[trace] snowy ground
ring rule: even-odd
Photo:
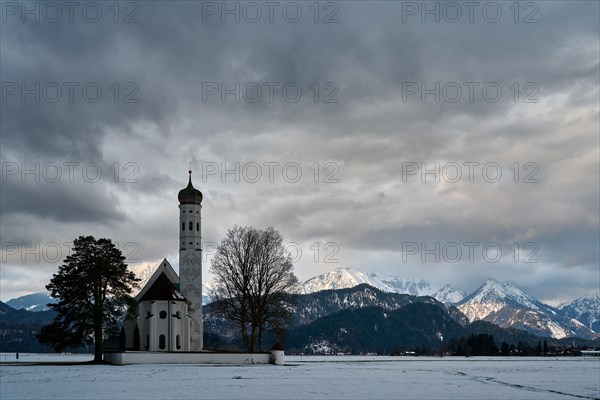
[[[558,359],[538,358],[466,358],[352,357],[347,356],[331,357],[289,357],[285,358],[289,366],[281,367],[267,365],[245,366],[165,365],[102,366],[90,365],[38,365],[22,366],[0,365],[0,396],[1,400],[18,399],[234,399],[240,398],[263,399],[277,398],[294,399],[484,399],[600,399],[600,358],[562,358]],[[71,355],[67,356],[22,354],[19,361],[88,361],[91,356]],[[14,361],[14,354],[7,354],[7,361]],[[4,361],[4,354],[0,354],[0,361]]]

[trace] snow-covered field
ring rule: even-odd
[[[0,396],[1,400],[18,399],[232,399],[240,398],[263,399],[279,398],[292,399],[477,399],[600,399],[600,359],[582,358],[486,358],[366,357],[343,356],[335,357],[319,356],[288,357],[286,367],[266,365],[244,366],[168,365],[143,365],[121,366],[95,365],[4,365],[0,366]],[[63,356],[22,354],[19,361],[88,361],[91,356],[73,355]],[[6,354],[7,361],[14,360],[14,354]],[[5,361],[2,353],[0,361]]]

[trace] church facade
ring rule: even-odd
[[[135,297],[138,304],[136,317],[125,322],[126,329],[127,348],[141,351],[162,352],[188,352],[201,351],[203,347],[202,286],[201,213],[202,192],[193,187],[190,168],[188,186],[179,192],[179,276],[174,270],[168,261],[164,259],[150,278]]]

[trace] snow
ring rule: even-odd
[[[562,311],[570,317],[584,323],[588,327],[596,330],[600,330],[600,293],[595,294],[577,299],[569,303],[563,304],[558,306],[558,309]]]
[[[499,311],[505,307],[505,303],[493,302],[494,301],[482,302],[470,301],[466,303],[459,306],[459,310],[468,318],[470,322],[483,319],[491,313]]]
[[[232,399],[267,399],[271,398],[304,399],[426,398],[431,399],[537,399],[600,398],[600,359],[596,358],[457,358],[350,356],[286,356],[286,366],[259,365],[251,366],[155,365],[112,366],[108,365],[74,365],[0,366],[2,400],[53,399],[184,399],[207,398]],[[74,357],[82,360],[83,356],[69,356],[69,361]],[[23,355],[22,361],[27,360],[29,355]]]
[[[49,303],[56,303],[56,299],[51,298],[49,292],[37,292],[34,293],[11,299],[6,302],[7,305],[15,309],[23,309],[28,311],[37,312],[51,310],[47,305]]]
[[[312,278],[304,282],[301,286],[301,293],[311,293],[323,290],[327,290],[349,288],[365,283],[386,292],[415,295],[413,296],[431,295],[433,292],[429,283],[423,280],[409,279],[404,279],[399,277],[378,272],[372,273],[368,273],[352,268],[338,268],[326,273]]]
[[[477,302],[479,303],[488,301],[503,302],[510,300],[534,310],[539,310],[539,301],[523,292],[519,289],[509,284],[496,282],[495,280],[488,279],[476,292],[469,297],[469,302]]]
[[[432,295],[432,297],[441,302],[445,304],[455,304],[459,302],[464,299],[467,295],[465,292],[459,289],[455,288],[449,284],[447,284],[441,288]]]
[[[478,320],[485,320],[505,328],[512,327],[529,331],[538,335],[550,335],[555,338],[561,339],[570,336],[576,336],[586,338],[593,338],[597,336],[594,332],[584,325],[568,316],[528,295],[519,289],[507,283],[499,283],[493,280],[487,280],[479,289],[459,302],[457,308],[472,322]]]

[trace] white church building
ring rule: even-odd
[[[202,284],[201,213],[202,192],[193,187],[190,169],[188,186],[179,192],[179,268],[180,272],[179,276],[165,258],[135,298],[138,303],[136,319],[126,321],[126,348],[142,351],[186,352],[203,350]],[[135,343],[139,343],[139,348],[135,348]]]
[[[284,365],[284,352],[282,348],[273,348],[270,353],[248,353],[222,352],[203,349],[202,278],[201,204],[203,197],[202,193],[193,187],[190,168],[188,185],[179,192],[179,277],[168,261],[164,259],[135,297],[137,304],[136,316],[125,321],[126,341],[126,351],[105,351],[104,360],[115,365],[168,363],[169,364],[268,364]]]

